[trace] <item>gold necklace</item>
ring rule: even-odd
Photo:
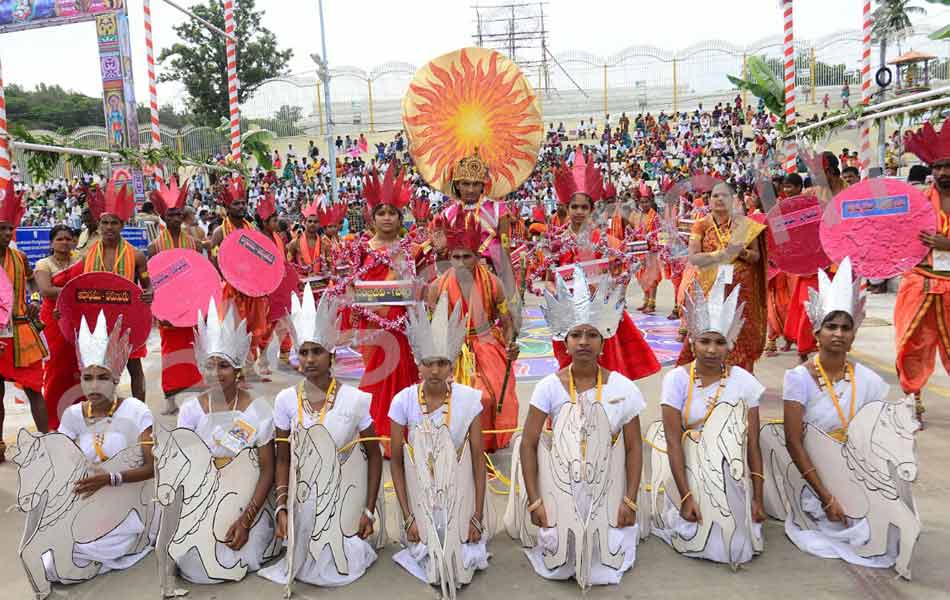
[[[452,388],[451,383],[447,383],[447,390],[445,399],[443,403],[446,409],[444,423],[446,427],[450,427],[451,419],[451,410]],[[430,412],[424,396],[424,383],[419,383],[417,389],[420,409],[424,416],[428,416]]]
[[[569,388],[568,390],[571,404],[576,404],[577,399],[577,395],[574,377],[573,374],[573,365],[568,367],[569,375]],[[603,386],[601,369],[598,365],[597,369],[595,402],[602,402],[602,392]]]
[[[721,373],[718,387],[711,401],[707,398],[706,413],[699,423],[704,424],[717,404],[727,381],[725,364],[721,365]],[[683,420],[684,430],[689,430],[690,428],[688,421],[695,383],[696,378],[695,371],[695,360],[690,366],[690,378],[687,397],[682,416]]]
[[[314,412],[305,388],[306,379],[299,383],[297,388],[298,408],[298,422],[303,426],[303,415],[306,407],[306,413],[312,416]],[[326,414],[333,406],[337,392],[337,380],[332,378],[325,395],[325,398],[320,410],[317,422],[323,425]]]
[[[851,399],[848,419],[846,419],[837,394],[833,387],[833,384],[823,368],[818,354],[815,354],[814,364],[818,373],[820,381],[827,390],[838,415],[842,427],[829,434],[840,441],[844,441],[847,437],[847,429],[855,414],[856,392],[856,383],[853,365],[845,360],[845,370],[851,382]]]

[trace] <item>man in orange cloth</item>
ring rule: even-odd
[[[38,305],[28,304],[29,287],[33,274],[25,254],[8,246],[25,211],[22,194],[15,193],[12,179],[4,182],[4,194],[0,204],[0,259],[12,287],[11,309],[7,323],[0,332],[0,431],[2,429],[5,412],[3,406],[4,382],[11,381],[20,385],[24,390],[30,403],[32,416],[37,430],[44,433],[48,431],[47,408],[41,392],[43,384],[43,360],[47,355],[47,349],[34,323],[38,321],[39,313]],[[0,439],[0,462],[4,461],[5,444]]]
[[[480,260],[479,253],[482,237],[481,226],[472,214],[459,211],[451,223],[442,222],[436,225],[444,230],[451,267],[428,286],[426,294],[427,305],[433,310],[443,292],[448,294],[450,312],[460,301],[469,331],[456,368],[455,381],[482,391],[482,428],[486,430],[507,429],[516,427],[518,415],[518,402],[513,372],[505,381],[507,361],[516,361],[519,351],[517,343],[512,342],[513,324],[501,282]],[[484,435],[484,449],[489,452],[506,447],[512,433]]]
[[[766,289],[766,268],[767,256],[764,232],[765,226],[746,217],[737,210],[735,190],[727,183],[719,183],[713,188],[710,200],[711,213],[693,225],[689,242],[689,262],[697,268],[695,277],[707,295],[721,272],[727,283],[727,294],[737,285],[741,285],[739,302],[744,304],[744,323],[733,347],[725,359],[729,365],[736,365],[752,373],[755,362],[763,352],[766,340],[767,320]],[[692,346],[684,343],[677,364],[683,365],[694,361]]]
[[[169,323],[160,321],[159,328],[161,343],[162,367],[162,387],[166,402],[166,407],[162,414],[173,414],[178,411],[174,398],[178,393],[202,382],[203,378],[197,367],[194,351],[194,333],[192,327],[176,327]],[[164,251],[182,248],[195,251],[199,251],[199,243],[183,230],[184,208],[187,195],[187,186],[179,188],[176,180],[173,176],[170,187],[159,181],[159,189],[150,192],[150,198],[156,211],[162,218],[165,224],[147,250],[149,257]]]
[[[122,185],[120,189],[116,190],[116,183],[113,179],[107,185],[105,195],[100,188],[90,194],[89,201],[92,215],[98,222],[99,239],[92,243],[83,261],[83,273],[96,272],[111,272],[138,284],[143,289],[141,298],[143,302],[151,303],[153,295],[145,254],[135,248],[120,235],[125,224],[132,216],[134,209],[134,197],[129,184]],[[143,344],[131,352],[127,365],[127,369],[130,376],[132,396],[145,402],[146,390],[144,373],[141,361],[147,354],[147,345]]]
[[[637,272],[636,277],[644,294],[644,303],[637,310],[645,314],[652,314],[655,310],[657,289],[662,277],[662,272],[658,254],[659,250],[657,237],[661,226],[660,219],[652,188],[641,182],[638,192],[638,212],[631,214],[630,218],[637,240],[647,242],[648,254],[643,257],[642,266]]]
[[[239,177],[234,177],[218,194],[219,201],[225,206],[227,214],[221,225],[214,230],[211,237],[212,253],[212,261],[218,269],[218,252],[223,241],[237,229],[255,229],[254,223],[246,219],[247,200],[243,180]],[[251,297],[240,292],[226,281],[223,286],[223,298],[234,303],[240,318],[246,321],[247,329],[252,335],[250,355],[253,362],[264,347],[268,330],[268,322],[269,302],[267,297]]]
[[[915,395],[917,415],[923,425],[922,416],[925,408],[920,394],[934,370],[938,350],[945,369],[950,370],[950,262],[950,164],[950,122],[945,120],[939,134],[929,122],[916,132],[905,134],[904,143],[906,151],[913,153],[932,168],[933,184],[926,192],[937,214],[937,232],[920,231],[919,238],[930,250],[925,259],[913,269],[902,276],[896,300],[894,321],[897,350],[896,367],[903,392]]]
[[[256,210],[262,232],[272,239],[280,256],[286,259],[287,255],[283,238],[280,234],[276,203],[273,191],[267,191],[258,201]],[[280,331],[281,337],[280,353],[281,359],[287,358],[292,347],[292,341],[289,332]],[[271,367],[265,353],[261,353],[258,365],[258,373],[265,379],[272,374]],[[280,320],[270,320],[269,314],[267,333],[262,341],[262,347],[266,347],[270,342]]]
[[[314,282],[316,278],[321,278],[323,274],[323,251],[320,231],[321,223],[321,213],[318,201],[314,201],[301,209],[301,216],[303,220],[304,231],[288,244],[287,251],[287,258],[297,269],[302,278],[302,282],[310,282],[312,287],[318,287]]]

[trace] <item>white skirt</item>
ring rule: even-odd
[[[428,549],[426,544],[419,542],[402,549],[393,556],[393,560],[422,582],[429,583],[427,573],[429,558]],[[487,540],[483,539],[476,543],[464,543],[461,548],[462,568],[466,570],[473,568],[477,571],[487,569],[489,559],[491,555],[487,550]],[[432,582],[437,585],[440,581]]]
[[[753,539],[757,542],[762,542],[762,524],[751,522],[751,531],[742,526],[741,520],[737,519],[737,526],[732,539],[731,548],[727,548],[720,525],[712,523],[706,546],[701,552],[684,552],[685,556],[704,559],[720,563],[737,564],[749,562],[755,555]],[[669,526],[667,528],[653,527],[651,532],[671,546],[674,533],[684,539],[690,539],[696,535],[700,524],[687,521],[681,517],[679,507],[674,504],[668,496],[664,495],[665,503],[662,509],[663,522]],[[745,515],[745,493],[731,477],[726,477],[729,507],[738,515]]]
[[[802,493],[802,509],[816,521],[818,529],[814,530],[801,529],[795,523],[790,512],[785,523],[785,531],[790,540],[802,551],[821,558],[840,559],[855,565],[876,568],[889,568],[895,565],[899,547],[899,536],[889,533],[886,554],[874,557],[861,557],[855,552],[855,548],[865,545],[870,539],[870,527],[867,519],[848,519],[847,525],[830,521],[826,518],[821,502],[810,488],[806,486]]]
[[[600,557],[600,548],[598,544],[593,545],[590,580],[591,585],[600,585],[619,584],[624,573],[632,567],[636,559],[636,552],[639,539],[639,525],[620,528],[609,527],[608,536],[609,553],[614,554],[623,551],[624,559],[619,569],[614,569],[602,563]],[[575,549],[573,544],[569,547],[565,564],[553,570],[547,568],[544,563],[543,556],[557,551],[558,536],[556,528],[539,528],[538,533],[538,543],[533,547],[524,551],[537,574],[547,579],[564,580],[575,576]]]
[[[294,561],[295,568],[294,579],[313,585],[327,587],[337,587],[347,585],[359,579],[376,560],[377,555],[371,544],[355,535],[343,538],[343,550],[348,562],[348,573],[344,574],[337,568],[329,546],[323,548],[318,558],[314,559],[309,550],[309,544],[313,531],[316,514],[316,494],[312,499],[295,510],[295,538],[299,543],[295,544]],[[274,564],[258,571],[258,575],[281,585],[287,585],[289,578],[287,556]]]
[[[216,557],[219,563],[228,568],[236,566],[239,562],[247,567],[249,573],[259,570],[264,559],[264,554],[272,542],[274,535],[274,528],[272,520],[268,513],[262,513],[258,521],[248,533],[248,542],[238,551],[233,551],[220,541],[216,543]],[[176,562],[182,578],[192,583],[199,584],[211,584],[223,582],[218,579],[213,579],[208,576],[199,554],[197,548],[192,548]]]
[[[127,569],[141,560],[153,549],[150,545],[137,554],[130,554],[144,529],[144,525],[136,512],[133,511],[114,529],[100,539],[86,543],[75,543],[73,549],[73,560],[77,566],[84,566],[91,562],[102,563],[98,574],[103,574],[110,571]],[[45,553],[43,559],[47,578],[50,582],[68,584],[81,582],[76,580],[64,580],[57,575],[51,553]]]

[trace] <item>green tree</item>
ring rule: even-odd
[[[171,104],[160,105],[159,112],[159,121],[161,126],[173,130],[178,130],[190,125],[190,115],[178,112]],[[150,124],[151,116],[149,106],[140,104],[137,109],[137,116],[140,124]]]
[[[225,39],[193,20],[187,20],[174,28],[179,38],[185,41],[162,51],[158,60],[163,63],[160,81],[179,81],[184,84],[188,94],[186,104],[197,124],[217,126],[221,117],[229,115]],[[293,54],[291,49],[279,50],[275,34],[260,25],[263,12],[255,11],[255,0],[242,0],[237,4],[236,19],[238,93],[239,101],[244,102],[250,98],[263,81],[287,73],[287,64]],[[222,29],[225,27],[223,8],[219,0],[206,0],[204,4],[190,7],[194,13]]]
[[[280,121],[286,122],[290,124],[295,124],[301,120],[303,115],[303,108],[299,106],[282,105],[276,113],[274,118]]]
[[[67,91],[57,85],[39,84],[35,90],[29,91],[14,83],[4,88],[8,121],[12,124],[20,125],[27,130],[39,129],[72,131],[83,126],[104,126],[104,114],[101,98],[86,96],[77,92]]]

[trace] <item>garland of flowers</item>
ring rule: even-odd
[[[337,298],[341,297],[351,285],[360,280],[370,271],[379,266],[394,268],[395,258],[400,253],[404,256],[409,256],[413,240],[408,237],[403,238],[392,248],[376,250],[369,248],[368,255],[369,259],[350,274],[345,276],[331,276],[332,283],[325,293]],[[393,331],[404,331],[409,317],[405,313],[394,319],[387,319],[379,315],[371,309],[353,304],[349,306],[361,317],[373,323],[378,328]],[[362,244],[358,239],[355,243],[347,245],[342,249],[341,254],[348,263],[352,265],[360,264]]]

